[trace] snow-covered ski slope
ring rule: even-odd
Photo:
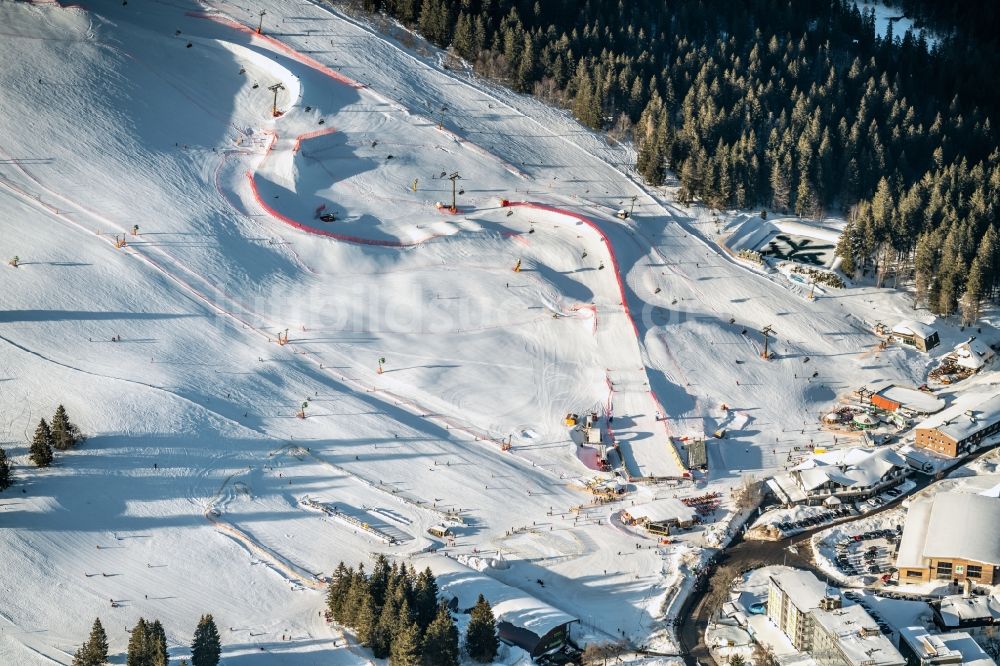
[[[66,8],[53,4],[0,3],[0,253],[22,264],[0,269],[0,443],[14,459],[17,484],[0,495],[0,663],[66,663],[98,613],[120,653],[137,617],[160,617],[178,656],[202,611],[216,614],[230,664],[354,664],[367,659],[320,618],[322,577],[341,560],[364,562],[373,551],[405,557],[438,544],[425,531],[453,511],[465,516],[452,555],[503,552],[510,566],[490,573],[582,619],[581,634],[671,649],[660,609],[676,580],[684,544],[661,549],[610,524],[611,507],[567,513],[589,499],[575,487],[594,473],[581,464],[562,418],[567,411],[609,410],[631,476],[677,476],[681,472],[667,437],[715,429],[723,401],[740,412],[739,429],[710,449],[711,472],[699,485],[729,485],[747,470],[772,470],[837,390],[878,379],[916,381],[922,362],[895,349],[876,357],[862,323],[906,313],[905,301],[863,289],[809,302],[801,288],[749,271],[705,243],[689,214],[641,190],[622,167],[628,157],[552,109],[455,74],[336,12],[308,2],[212,3],[136,0]],[[26,438],[62,402],[92,439],[45,471],[29,467]],[[756,330],[769,323],[777,330],[778,362],[760,362]],[[456,171],[461,173],[458,215],[438,211]],[[639,197],[631,222],[612,216],[632,194]],[[251,35],[258,9],[266,9],[267,39]],[[499,198],[542,205],[500,207]],[[275,83],[280,118],[270,114]]]

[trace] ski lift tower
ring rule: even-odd
[[[456,181],[461,178],[458,172],[455,172],[446,177],[452,182],[453,195],[452,200],[452,204],[449,210],[453,213],[457,213],[456,188]]]
[[[283,84],[279,82],[267,88],[274,93],[272,112],[273,117],[277,117],[280,115],[277,109],[277,95],[279,90],[284,90],[285,88]]]
[[[263,17],[267,14],[266,10],[261,9],[259,13],[259,22],[258,27],[256,31],[257,35],[262,34],[262,27]]]
[[[769,353],[768,349],[769,337],[773,334],[773,330],[772,326],[768,325],[763,328],[761,332],[764,338],[764,348],[761,357],[766,360],[769,360]]]

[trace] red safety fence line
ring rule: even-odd
[[[613,270],[619,289],[622,306],[628,319],[632,326],[637,340],[640,339],[639,331],[629,308],[621,271],[612,245],[603,231],[594,221],[587,217],[567,210],[548,205],[531,202],[516,202],[510,201],[507,205],[511,207],[526,207],[564,215],[577,220],[593,229],[599,236],[607,247]]]
[[[406,243],[399,241],[375,239],[367,239],[320,229],[303,224],[294,220],[279,212],[266,203],[259,194],[253,172],[248,170],[247,177],[252,193],[258,204],[269,214],[279,220],[299,230],[314,234],[328,237],[347,242],[368,245],[390,247],[406,247],[416,245],[416,242]]]
[[[247,170],[247,176],[252,194],[257,203],[269,214],[280,221],[292,227],[305,232],[335,239],[340,241],[364,245],[399,248],[416,246],[425,241],[444,236],[444,234],[433,235],[423,240],[406,242],[397,240],[383,239],[373,239],[338,233],[310,226],[297,221],[279,212],[271,206],[260,196],[255,178],[255,170]],[[264,157],[257,167],[262,165],[269,156],[278,139],[278,134],[272,130],[270,141],[265,151]],[[316,132],[311,132],[298,136],[295,143],[296,148],[303,140],[307,140]],[[332,127],[329,131],[323,130],[323,134],[335,131]]]
[[[279,40],[264,34],[260,34],[254,29],[228,17],[202,12],[193,12],[189,11],[184,14],[190,17],[210,20],[230,27],[265,41],[290,57],[300,62],[339,82],[355,88],[361,88],[365,86],[323,64],[315,59],[297,51]]]
[[[336,132],[336,128],[330,127],[327,128],[313,131],[298,136],[293,147],[293,152],[298,152],[302,142],[314,138]]]
[[[585,216],[552,206],[530,202],[508,202],[506,205],[526,207],[564,215],[580,221],[597,232],[607,248],[618,285],[623,308],[633,328],[637,341],[640,339],[638,328],[628,305],[620,267],[612,245],[603,230],[592,220]],[[650,389],[649,393],[660,413],[664,429],[671,451],[683,475],[684,467],[680,459],[679,452],[673,442],[667,422],[666,412],[655,393]],[[614,390],[610,377],[606,375],[606,380],[609,388],[608,409],[609,417],[612,412],[612,397]],[[613,432],[609,421],[607,428],[610,442],[616,446]]]

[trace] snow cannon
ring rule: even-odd
[[[617,211],[616,216],[620,219],[624,220],[629,218],[629,213],[625,209],[621,209]]]
[[[571,427],[575,427],[578,422],[578,416],[573,413],[567,413],[564,418],[564,422],[566,426]]]

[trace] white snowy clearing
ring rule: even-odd
[[[562,416],[592,410],[615,416],[610,428],[631,477],[680,477],[684,472],[669,439],[728,428],[727,438],[710,442],[708,473],[669,489],[677,497],[700,496],[781,467],[790,450],[817,435],[817,417],[843,389],[880,380],[919,385],[927,359],[895,347],[878,354],[870,323],[913,317],[904,296],[871,289],[840,291],[808,301],[806,288],[737,263],[702,234],[710,213],[683,210],[635,184],[629,151],[585,131],[565,114],[444,68],[434,50],[410,51],[351,18],[312,3],[266,0],[250,8],[227,2],[157,1],[62,7],[56,4],[0,3],[0,253],[21,263],[0,269],[0,443],[15,463],[16,484],[0,495],[0,664],[68,664],[95,615],[101,615],[120,663],[129,628],[141,615],[163,621],[174,657],[183,656],[200,613],[213,612],[222,633],[225,664],[354,664],[369,659],[322,618],[324,577],[342,560],[355,564],[380,551],[401,559],[438,546],[455,558],[501,552],[509,566],[496,576],[581,620],[573,633],[581,642],[625,639],[666,652],[677,650],[665,616],[697,551],[685,540],[665,546],[611,522],[615,504],[570,511],[591,501],[580,484],[596,475],[580,458]],[[61,402],[91,439],[39,471],[26,458],[30,432]],[[465,521],[448,547],[425,531],[456,513]],[[774,325],[776,360],[760,361],[760,328]],[[460,173],[457,215],[434,207],[450,201],[452,172]],[[630,221],[613,217],[631,195],[639,196]],[[252,35],[259,9],[267,9],[265,37]],[[640,485],[629,501],[649,501],[659,492]],[[961,339],[944,324],[941,350]],[[500,199],[538,204],[500,207]]]

